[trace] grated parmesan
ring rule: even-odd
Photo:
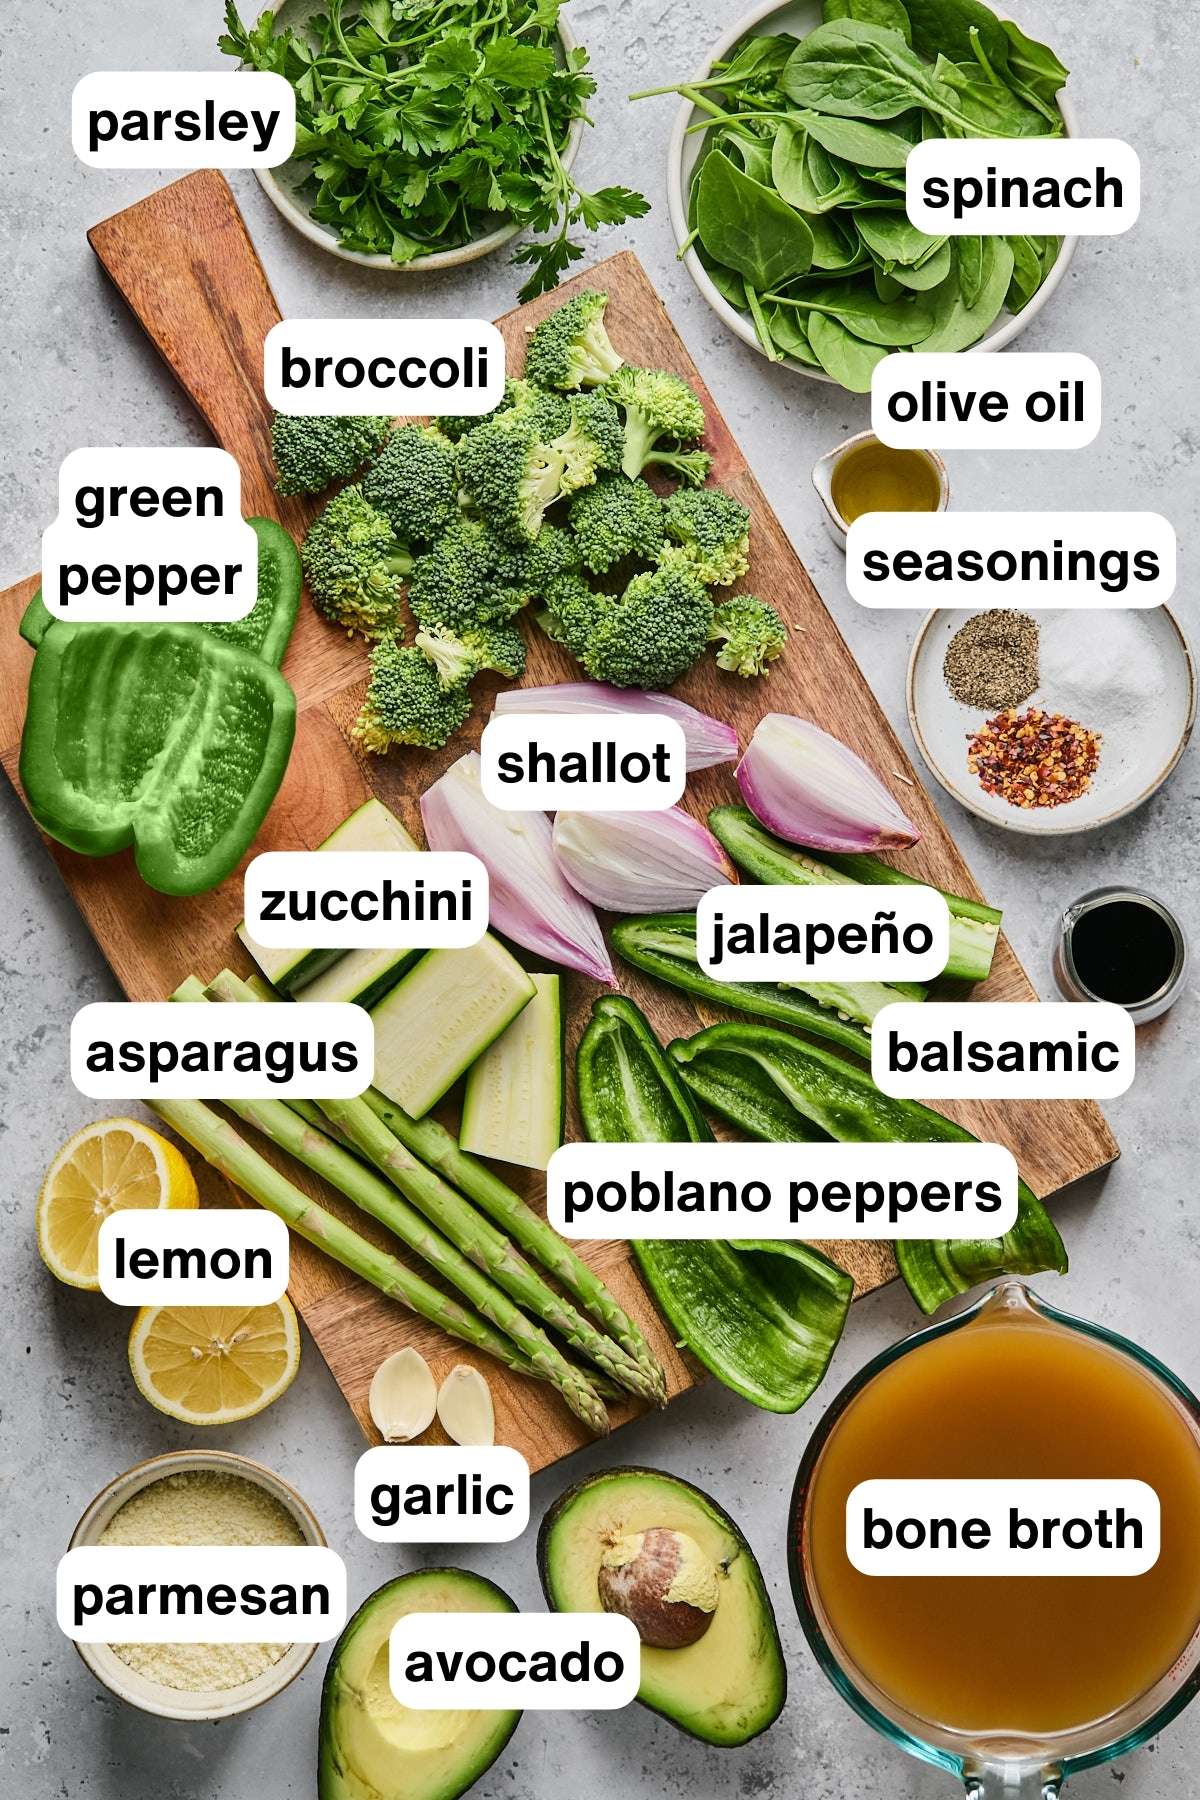
[[[103,1545],[152,1546],[218,1545],[299,1546],[306,1540],[289,1510],[264,1488],[244,1477],[216,1470],[196,1470],[164,1476],[130,1498],[111,1519],[98,1540]],[[277,1662],[290,1646],[278,1643],[171,1644],[131,1643],[110,1646],[128,1667],[163,1686],[187,1691],[226,1690],[250,1681]]]

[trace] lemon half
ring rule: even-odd
[[[138,1310],[130,1333],[128,1355],[134,1379],[142,1395],[161,1412],[191,1425],[221,1425],[253,1416],[271,1404],[292,1383],[300,1363],[300,1335],[296,1313],[286,1295],[268,1305],[199,1307],[149,1306]]]
[[[62,1147],[47,1172],[38,1197],[36,1217],[37,1244],[44,1263],[59,1280],[79,1288],[98,1292],[98,1234],[104,1218],[122,1209],[188,1209],[198,1207],[198,1193],[192,1172],[178,1149],[153,1130],[131,1118],[117,1118],[98,1122],[80,1130]]]

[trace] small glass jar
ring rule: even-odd
[[[1118,902],[1128,902],[1146,907],[1160,919],[1169,932],[1174,945],[1174,957],[1166,978],[1143,998],[1123,1004],[1136,1025],[1146,1023],[1164,1014],[1179,996],[1185,983],[1188,961],[1188,946],[1182,927],[1168,907],[1147,892],[1123,886],[1107,886],[1090,891],[1066,909],[1061,916],[1053,957],[1053,968],[1057,985],[1067,999],[1081,1001],[1105,1000],[1109,997],[1089,989],[1080,973],[1074,956],[1074,934],[1080,919],[1099,908]]]

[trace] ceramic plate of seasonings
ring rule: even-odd
[[[1035,835],[1058,835],[1095,829],[1137,808],[1166,780],[1186,746],[1196,713],[1196,677],[1189,648],[1174,614],[1166,606],[1145,610],[937,610],[926,617],[914,643],[907,676],[908,712],[917,746],[937,781],[969,811],[1003,828]]]

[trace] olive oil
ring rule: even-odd
[[[938,511],[942,492],[938,469],[931,459],[921,451],[892,449],[871,437],[846,452],[837,462],[832,474],[831,495],[834,507],[846,525],[869,511]]]
[[[1188,1410],[1137,1361],[1104,1342],[1022,1306],[995,1308],[894,1360],[863,1387],[832,1427],[809,1481],[800,1527],[806,1587],[825,1636],[840,1663],[920,1722],[987,1744],[1017,1734],[1045,1738],[1093,1724],[1145,1695],[1168,1671],[1200,1627],[1200,1429]],[[903,1478],[1137,1478],[1149,1483],[1161,1500],[1161,1553],[1153,1568],[1139,1576],[983,1577],[866,1576],[850,1565],[845,1546],[847,1496],[864,1479]]]

